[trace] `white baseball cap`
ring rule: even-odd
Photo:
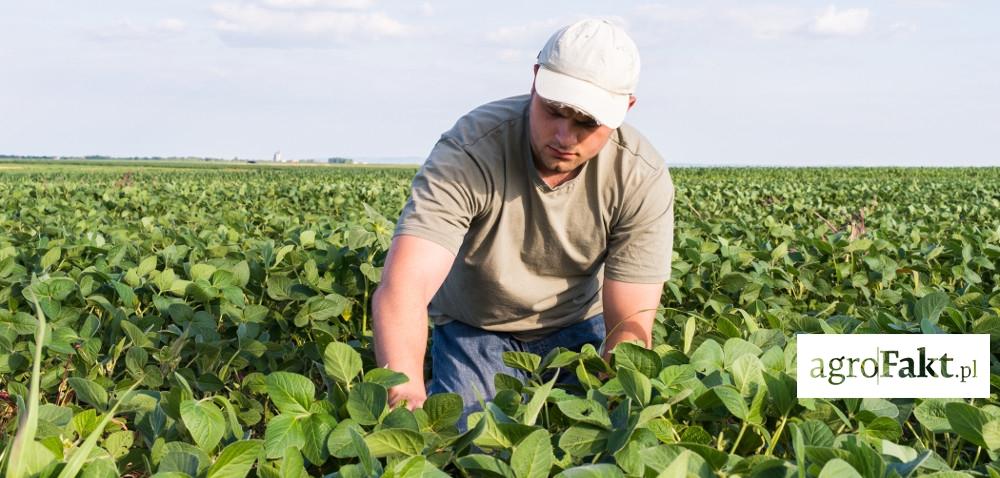
[[[553,34],[537,56],[538,71],[534,83],[535,91],[543,98],[576,107],[591,116],[601,124],[615,129],[623,123],[630,96],[634,93],[638,80],[640,65],[637,47],[625,31],[606,20],[589,19],[580,21],[565,27]]]

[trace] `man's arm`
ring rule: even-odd
[[[423,369],[428,333],[427,306],[445,279],[455,258],[448,249],[432,241],[414,236],[400,235],[393,240],[384,265],[382,280],[373,297],[373,327],[377,365],[406,374],[410,381],[389,389],[389,401],[391,407],[405,399],[410,410],[422,405],[426,397]]]
[[[612,350],[621,342],[633,340],[640,340],[647,348],[651,347],[652,337],[652,328],[663,287],[663,283],[644,284],[605,279],[602,295],[606,329],[605,352],[604,357],[608,359]]]

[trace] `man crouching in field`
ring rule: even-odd
[[[488,400],[495,396],[494,375],[499,372],[524,377],[501,362],[504,351],[524,351],[544,355],[556,346],[578,350],[585,344],[604,345],[605,355],[623,341],[638,340],[650,347],[652,325],[664,282],[669,278],[672,243],[674,188],[664,161],[643,136],[622,121],[635,102],[634,92],[640,70],[637,48],[624,31],[606,21],[584,20],[561,29],[550,38],[538,56],[531,93],[486,104],[466,114],[440,138],[414,180],[410,198],[400,216],[379,287],[373,299],[375,346],[377,364],[406,374],[410,380],[389,390],[389,403],[420,407],[429,393],[454,392],[462,396],[466,408],[458,426],[465,429],[465,417],[477,407],[476,393]],[[423,372],[429,316],[434,324],[431,345],[432,379],[426,387]]]

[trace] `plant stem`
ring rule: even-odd
[[[771,456],[773,452],[774,448],[778,441],[787,421],[787,413],[782,416],[782,418],[768,447],[766,453],[765,451],[765,456]]]
[[[735,440],[731,449],[730,454],[735,454],[738,446],[747,428],[747,423],[745,420],[742,424],[740,431]]]

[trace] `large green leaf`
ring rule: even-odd
[[[421,434],[415,431],[404,429],[384,429],[375,432],[365,438],[365,442],[369,449],[372,457],[383,457],[393,455],[402,455],[411,456],[421,454],[425,445],[424,439]]]
[[[430,395],[421,407],[427,415],[429,427],[434,430],[440,431],[455,424],[461,416],[463,409],[463,402],[460,395],[453,393],[440,393]]]
[[[847,462],[838,458],[827,461],[820,472],[819,478],[862,478],[862,475],[853,467]]]
[[[471,476],[478,476],[496,478],[515,478],[514,472],[509,465],[497,457],[481,454],[470,454],[457,459],[456,464]]]
[[[106,390],[95,382],[85,378],[77,377],[70,377],[67,381],[74,391],[80,400],[95,407],[100,410],[106,410],[109,402],[109,396]]]
[[[264,445],[267,458],[278,458],[282,457],[285,450],[290,447],[301,448],[305,446],[306,438],[303,428],[301,418],[297,416],[287,415],[278,415],[270,420],[267,424],[265,432]]]
[[[263,449],[263,443],[259,440],[241,440],[233,443],[225,447],[219,456],[209,469],[207,473],[207,478],[242,478],[247,476],[253,464],[262,453]]]
[[[282,414],[301,415],[307,414],[315,395],[315,385],[307,377],[289,372],[274,372],[266,377],[267,392],[272,402]]]
[[[945,404],[945,412],[950,426],[953,431],[963,438],[976,445],[989,449],[989,445],[985,441],[983,431],[985,425],[990,421],[988,416],[980,410],[963,402],[953,402]]]
[[[606,464],[595,464],[579,466],[566,469],[555,476],[555,478],[622,478],[625,476],[616,465]]]
[[[226,431],[225,416],[211,401],[186,400],[180,403],[180,414],[185,427],[197,445],[208,453],[216,447]]]
[[[374,425],[378,423],[386,408],[388,397],[387,390],[380,385],[372,383],[359,383],[350,390],[346,407],[351,418],[361,425]]]
[[[554,459],[549,432],[545,430],[537,430],[529,435],[516,445],[512,454],[510,464],[517,478],[548,478]]]
[[[914,314],[917,321],[928,321],[933,323],[937,323],[938,319],[943,311],[950,303],[949,297],[946,293],[938,291],[926,295],[917,301],[914,306]]]
[[[609,432],[600,428],[588,425],[572,425],[560,435],[558,446],[568,454],[575,457],[584,457],[593,455],[604,450],[608,440]]]
[[[324,369],[330,377],[342,383],[351,383],[362,371],[362,361],[359,353],[350,346],[346,344],[338,342],[332,342],[327,345],[324,354]]]

